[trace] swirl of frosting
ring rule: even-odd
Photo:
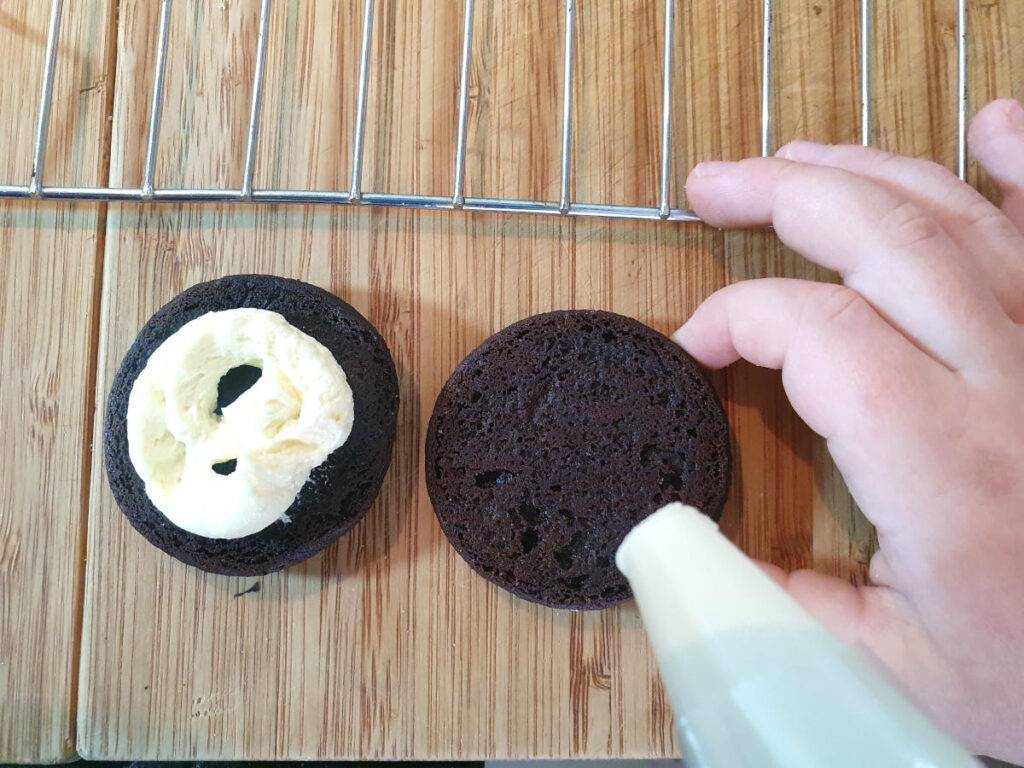
[[[288,323],[281,314],[261,309],[242,308],[203,314],[182,326],[155,350],[132,386],[127,409],[129,456],[154,506],[178,527],[204,537],[230,539],[255,534],[283,516],[314,469],[349,438],[354,418],[353,396],[344,372],[326,346]],[[218,393],[222,378],[245,365],[259,378],[233,401],[218,409]]]

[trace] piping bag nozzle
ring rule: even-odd
[[[980,764],[940,731],[854,649],[840,643],[720,532],[714,522],[692,507],[673,502],[642,521],[624,538],[615,561],[631,584],[675,714],[677,730],[687,768],[824,768],[904,767],[909,768],[978,768]]]

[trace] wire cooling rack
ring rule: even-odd
[[[411,208],[673,221],[700,221],[692,210],[672,207],[671,160],[673,21],[676,0],[665,0],[659,190],[657,207],[583,203],[571,199],[573,49],[577,5],[587,0],[564,0],[564,27],[561,114],[560,189],[558,201],[545,201],[468,197],[464,193],[469,66],[472,47],[474,0],[465,0],[461,46],[456,145],[453,152],[454,186],[450,197],[362,191],[362,168],[374,0],[364,0],[350,183],[349,190],[277,189],[254,189],[253,176],[259,128],[269,13],[272,0],[260,0],[260,13],[241,188],[155,188],[154,171],[162,105],[169,22],[173,0],[161,0],[145,159],[140,187],[131,188],[46,186],[43,182],[44,162],[63,0],[52,0],[30,178],[26,185],[0,184],[0,198],[58,199],[151,202],[169,201],[210,202],[312,203],[390,206]],[[967,0],[957,0],[957,171],[962,179],[966,170],[966,136]],[[871,32],[872,0],[860,0],[860,70],[861,142],[870,144],[871,104]],[[773,0],[762,0],[761,155],[769,154],[771,139],[771,79]]]

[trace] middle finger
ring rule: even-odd
[[[1024,322],[1024,236],[1006,215],[979,193],[943,167],[929,161],[890,154],[874,148],[848,145],[824,145],[797,140],[781,148],[776,156],[791,160],[843,169],[877,181],[921,206],[937,220],[963,252],[971,257],[971,262],[1009,316],[1017,323]]]
[[[878,183],[843,170],[771,158],[756,158],[733,163],[703,164],[694,169],[687,182],[687,195],[698,214],[710,224],[724,227],[773,225],[781,240],[812,261],[839,272],[847,285],[861,293],[881,314],[925,351],[952,369],[992,367],[1002,355],[1011,322],[990,292],[962,262],[960,251],[946,232],[922,209]]]

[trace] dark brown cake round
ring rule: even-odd
[[[441,526],[456,550],[483,576],[520,597],[554,607],[586,609],[604,608],[631,596],[627,582],[614,565],[614,554],[625,535],[636,523],[666,503],[682,500],[718,520],[728,491],[731,465],[729,431],[723,408],[699,364],[663,335],[631,318],[601,311],[561,311],[529,317],[496,333],[463,360],[440,392],[428,427],[425,459],[427,488]]]
[[[351,306],[323,289],[299,281],[266,275],[237,275],[195,285],[171,300],[147,322],[124,358],[112,384],[105,417],[104,452],[107,475],[114,497],[131,524],[151,543],[180,560],[210,572],[237,575],[259,575],[278,570],[317,553],[353,526],[367,511],[377,495],[390,462],[395,433],[399,396],[395,367],[388,348],[373,326]],[[326,346],[342,368],[352,391],[355,415],[352,430],[347,440],[312,472],[286,513],[289,523],[279,519],[257,533],[234,539],[205,538],[175,526],[153,505],[129,457],[126,415],[131,388],[154,350],[185,323],[207,312],[239,308],[257,308],[280,313],[289,323]]]

